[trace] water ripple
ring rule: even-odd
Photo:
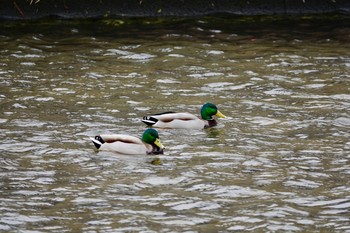
[[[349,48],[343,28],[321,31],[322,25],[313,28],[306,23],[286,28],[260,22],[252,26],[240,21],[205,18],[171,23],[127,23],[117,27],[97,20],[87,22],[36,22],[25,25],[9,23],[1,32],[0,39],[6,46],[0,50],[0,116],[1,134],[0,150],[2,154],[0,161],[0,231],[47,232],[83,231],[96,232],[200,232],[255,231],[259,232],[300,231],[328,231],[345,232],[350,230],[348,213],[350,207],[348,177],[350,144],[349,139]],[[199,115],[201,104],[213,101],[227,117],[218,119],[217,127],[200,131],[158,129],[162,142],[167,147],[164,155],[138,156],[117,155],[111,152],[97,152],[88,138],[101,133],[120,133],[141,136],[146,126],[139,121],[148,113],[171,111],[186,111]],[[156,158],[161,164],[152,163]]]

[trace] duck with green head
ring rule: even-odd
[[[142,121],[149,126],[161,128],[171,128],[192,129],[202,129],[212,127],[217,125],[217,121],[212,116],[222,117],[220,118],[226,117],[218,110],[217,106],[211,103],[205,103],[201,108],[201,119],[194,115],[190,113],[184,112],[168,112],[156,114],[151,115],[143,117]]]
[[[98,135],[90,139],[98,150],[109,151],[116,152],[120,154],[136,155],[145,154],[163,154],[164,150],[164,147],[160,141],[158,133],[155,129],[149,129],[145,130],[141,138],[136,137],[128,135],[120,134],[104,134]]]

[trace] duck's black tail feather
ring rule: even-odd
[[[157,123],[158,121],[159,120],[151,116],[144,116],[142,120],[141,121],[146,124],[146,125],[151,126]]]
[[[90,138],[90,139],[94,144],[97,149],[99,149],[102,145],[103,144],[105,143],[103,139],[99,136],[95,136],[95,138]]]

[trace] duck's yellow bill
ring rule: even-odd
[[[216,116],[221,118],[225,118],[227,116],[224,115],[218,110],[216,114],[215,113]]]
[[[165,148],[164,147],[158,138],[157,138],[155,142],[153,143],[156,145],[161,149]]]

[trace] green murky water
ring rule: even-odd
[[[0,230],[6,232],[237,232],[247,231],[268,232],[303,232],[307,231],[350,232],[350,156],[350,24],[345,20],[315,21],[310,20],[273,22],[257,20],[249,22],[234,18],[205,18],[201,19],[151,21],[94,21],[39,21],[28,24],[21,22],[0,22],[0,137],[0,211]],[[202,103],[214,102],[228,118],[220,119],[218,127],[205,130],[158,130],[167,152],[159,156],[120,156],[107,152],[96,152],[87,138],[100,133],[122,133],[139,136],[146,127],[139,121],[146,114],[171,110],[198,113]],[[161,164],[150,163],[155,159],[161,159]]]

